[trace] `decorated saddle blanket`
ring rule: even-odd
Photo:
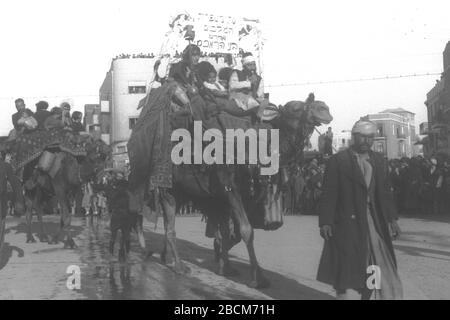
[[[11,144],[11,152],[12,156],[11,160],[11,164],[14,170],[18,170],[26,166],[27,164],[40,157],[43,152],[48,148],[59,148],[59,150],[70,153],[74,156],[86,156],[86,151],[84,142],[79,137],[61,129],[54,129],[50,130],[40,130],[18,136]]]

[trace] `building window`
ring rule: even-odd
[[[105,100],[102,100],[100,104],[101,104],[101,112],[103,112],[108,113],[109,111],[109,101]]]
[[[398,145],[398,151],[399,157],[403,157],[406,156],[406,146],[403,141],[400,141]]]
[[[136,124],[138,120],[138,118],[129,118],[129,129],[132,130]]]
[[[122,153],[126,153],[126,146],[119,146],[117,147],[117,151],[120,155]]]
[[[384,124],[377,124],[377,133],[379,137],[383,137],[384,136],[383,125]]]
[[[384,147],[384,143],[382,142],[378,142],[376,146],[375,151],[383,154],[385,153]]]
[[[131,94],[145,94],[146,92],[146,87],[144,86],[128,86],[128,93]]]
[[[96,132],[100,132],[100,126],[95,124],[93,125],[89,125],[89,132],[91,133]]]

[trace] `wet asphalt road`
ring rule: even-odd
[[[185,275],[176,274],[173,270],[171,261],[166,265],[161,264],[158,253],[150,257],[139,247],[135,234],[133,234],[131,251],[126,263],[118,262],[119,245],[117,241],[115,255],[111,256],[108,249],[110,235],[108,221],[95,218],[73,218],[73,232],[78,248],[71,250],[62,248],[63,244],[51,245],[39,242],[31,244],[25,244],[25,226],[24,219],[8,218],[6,240],[0,263],[0,299],[200,299],[269,299],[269,297],[256,290],[217,275],[212,271],[202,268],[195,264],[185,262],[189,269],[189,273]],[[79,266],[81,271],[81,289],[68,290],[66,283],[70,274],[66,274],[66,269],[72,265]],[[145,235],[148,248],[156,252],[162,247],[162,236],[146,230]],[[55,233],[58,223],[58,217],[48,215],[45,219],[45,231],[49,234]],[[33,231],[38,231],[36,221],[33,225]],[[212,250],[209,259],[213,259]]]
[[[25,219],[8,217],[6,240],[0,259],[0,299],[218,299],[333,299],[334,294],[331,288],[316,281],[315,278],[323,242],[318,233],[317,216],[285,217],[285,223],[281,229],[271,232],[255,231],[255,248],[259,261],[271,283],[270,288],[257,290],[245,286],[249,279],[249,266],[245,245],[240,243],[230,251],[233,265],[241,274],[227,279],[218,275],[212,247],[212,240],[204,236],[205,223],[198,217],[178,217],[176,224],[179,251],[182,259],[191,270],[188,275],[178,275],[171,270],[170,260],[168,266],[162,265],[159,258],[163,240],[162,219],[155,230],[151,224],[144,225],[147,248],[156,253],[148,259],[139,246],[136,235],[132,235],[131,252],[127,263],[118,263],[118,243],[114,257],[109,254],[108,247],[110,236],[108,221],[79,218],[73,218],[73,233],[79,248],[72,250],[63,249],[63,244],[53,245],[42,243],[25,244]],[[403,233],[394,245],[406,299],[450,299],[450,275],[448,266],[450,261],[450,217],[407,217],[399,220]],[[66,285],[69,275],[65,272],[70,264],[81,268],[81,290],[69,290]],[[45,216],[46,233],[52,234],[56,231],[59,221],[58,216]],[[34,222],[32,231],[37,232],[39,226]]]

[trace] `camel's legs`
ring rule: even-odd
[[[146,245],[144,236],[143,231],[143,215],[141,214],[137,214],[136,229],[136,230],[138,237],[139,243],[142,249],[144,250],[146,249]]]
[[[52,242],[57,243],[59,239],[65,241],[65,248],[69,247],[72,248],[77,247],[71,236],[71,229],[70,231],[71,223],[71,217],[70,206],[66,192],[66,188],[64,188],[63,184],[59,185],[58,183],[55,183],[55,190],[57,198],[61,208],[61,221],[60,230],[54,238]]]
[[[120,243],[119,260],[122,261],[126,261],[129,250],[130,242],[129,244],[129,239],[130,231],[128,227],[124,226],[122,227],[121,228],[121,238]]]
[[[35,208],[38,219],[40,232],[38,236],[41,243],[42,242],[48,242],[48,238],[44,230],[43,217],[43,208],[40,201],[39,197],[36,197],[34,201],[34,208]]]
[[[164,242],[168,244],[172,252],[174,259],[175,264],[174,268],[177,273],[184,273],[188,272],[188,270],[181,260],[178,251],[176,243],[175,220],[176,206],[175,199],[173,195],[166,190],[161,193],[161,200],[163,209],[165,224],[165,240]]]
[[[230,204],[232,213],[238,223],[241,236],[247,247],[250,262],[251,272],[251,278],[250,287],[262,287],[267,286],[268,282],[262,275],[261,269],[258,263],[254,247],[254,231],[249,221],[239,193],[234,183],[234,173],[224,166],[222,169],[217,170],[218,178],[224,186],[226,195]]]
[[[118,228],[112,228],[111,233],[111,237],[109,246],[110,254],[113,255],[114,255],[114,247],[117,235]]]
[[[31,196],[26,195],[25,199],[26,213],[27,233],[26,238],[26,242],[29,243],[35,243],[36,241],[33,236],[32,233],[32,225],[33,205],[33,200],[29,197]]]

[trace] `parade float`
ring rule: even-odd
[[[159,52],[159,62],[157,67],[151,78],[150,87],[154,86],[155,79],[163,79],[167,77],[171,65],[181,60],[181,54],[188,44],[196,44],[201,50],[203,55],[200,60],[209,62],[218,70],[224,67],[229,67],[235,69],[242,69],[241,62],[242,53],[248,52],[252,53],[255,58],[259,76],[264,77],[263,54],[263,40],[260,21],[259,20],[203,13],[189,13],[185,12],[176,15],[171,18],[169,25],[170,29],[165,35],[164,39]]]

